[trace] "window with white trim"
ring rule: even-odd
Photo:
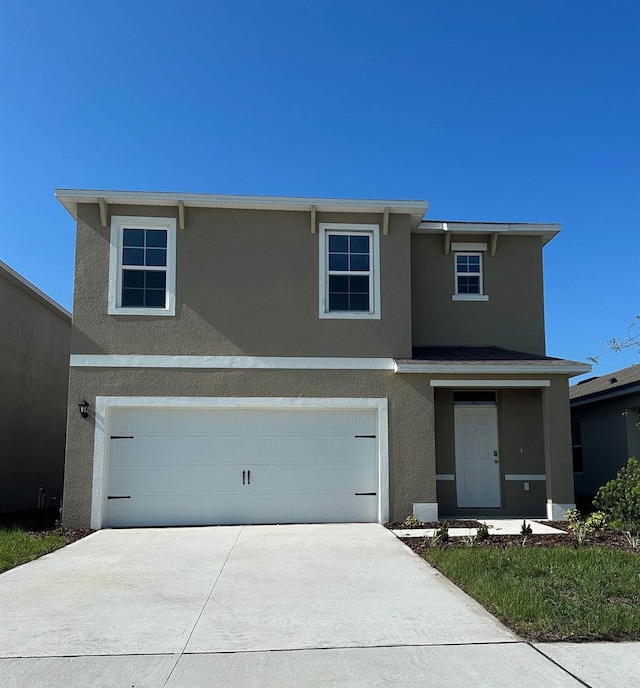
[[[320,223],[320,318],[380,318],[379,273],[379,226],[336,223]]]
[[[487,300],[488,298],[483,292],[483,258],[481,252],[454,252],[455,268],[455,289],[454,300]]]
[[[175,249],[176,221],[172,218],[154,218],[113,216],[111,222],[109,299],[108,314],[131,315],[175,315]]]

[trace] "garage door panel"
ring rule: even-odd
[[[105,506],[105,524],[110,526],[375,521],[379,513],[377,496],[358,497],[355,492],[377,493],[378,475],[378,441],[376,437],[359,438],[355,435],[375,435],[377,431],[377,412],[372,410],[321,410],[117,408],[111,411],[109,434],[133,439],[111,439],[108,460],[108,495],[131,497],[125,500],[107,500]],[[246,483],[241,482],[245,470]]]

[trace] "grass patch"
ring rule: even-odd
[[[14,567],[32,560],[47,553],[55,550],[67,544],[67,538],[63,535],[49,535],[42,537],[34,537],[28,532],[16,529],[1,529],[0,534],[0,573]]]
[[[640,640],[640,556],[603,547],[577,549],[570,547],[523,547],[512,546],[505,548],[430,548],[421,553],[425,559],[477,600],[517,634],[529,640],[544,641]]]

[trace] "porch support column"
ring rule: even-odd
[[[438,509],[436,480],[435,429],[435,415],[434,388],[425,384],[424,393],[424,399],[426,403],[425,412],[419,423],[416,423],[415,413],[408,413],[406,420],[408,424],[406,431],[406,437],[416,433],[416,425],[421,426],[421,447],[422,451],[417,454],[421,458],[410,469],[407,465],[407,474],[411,471],[415,474],[410,477],[411,500],[413,505],[412,514],[420,521],[424,522],[437,521],[439,516]],[[402,432],[398,432],[396,436],[402,436]],[[415,452],[411,458],[415,460]]]
[[[571,436],[570,409],[567,378],[562,376],[551,376],[551,386],[543,389],[543,419],[547,509],[547,518],[554,520],[565,520],[567,509],[575,508]]]

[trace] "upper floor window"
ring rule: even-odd
[[[336,223],[320,223],[320,318],[380,318],[380,306],[379,229],[378,225],[367,225]]]
[[[176,221],[171,218],[154,218],[114,216],[111,221],[110,269],[108,313],[126,315],[175,315],[175,243]]]
[[[484,295],[483,290],[483,258],[481,252],[454,252],[455,268],[455,292],[452,300],[488,300],[488,296]]]

